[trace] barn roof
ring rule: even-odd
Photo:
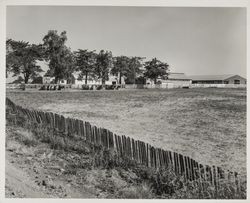
[[[190,79],[190,77],[188,77],[183,73],[172,73],[170,72],[168,76],[168,79]]]
[[[195,75],[187,76],[193,80],[225,80],[237,75],[234,74],[226,74],[222,75]]]

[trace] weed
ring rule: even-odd
[[[116,193],[116,197],[122,199],[151,199],[155,197],[155,195],[152,190],[152,189],[149,184],[145,183],[141,183],[143,184],[127,187],[121,189]]]

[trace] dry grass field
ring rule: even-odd
[[[6,96],[10,98],[15,103],[24,107],[56,112],[65,116],[79,118],[92,124],[97,126],[106,128],[119,135],[126,135],[149,143],[155,146],[187,155],[202,163],[212,165],[217,165],[227,169],[237,171],[245,175],[246,173],[246,90],[242,89],[224,89],[211,88],[207,89],[190,89],[154,90],[131,90],[109,91],[63,91],[59,92],[39,91],[7,91]]]

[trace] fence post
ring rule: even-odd
[[[214,164],[212,167],[213,175],[214,183],[213,183],[215,187],[216,197],[217,195],[217,183],[216,172]]]
[[[119,155],[119,148],[117,136],[118,135],[114,134],[115,142],[114,141],[115,145],[115,148],[118,155]]]
[[[109,139],[109,147],[113,149],[114,149],[114,137],[112,132],[108,131]]]
[[[182,156],[183,166],[183,171],[185,180],[187,180],[187,176],[188,178],[187,173],[186,165],[185,158],[186,157]]]
[[[195,175],[194,164],[194,160],[192,159],[190,159],[191,163],[192,176],[192,180],[195,180]]]
[[[132,154],[133,160],[136,160],[136,152],[135,141],[132,137],[131,140]]]
[[[153,146],[153,158],[154,162],[154,166],[157,170],[157,161],[156,150]]]
[[[121,157],[123,157],[123,148],[122,141],[120,136],[116,136],[118,137],[119,149],[120,153],[119,151]]]
[[[141,156],[142,158],[141,152],[141,148],[140,141],[137,140],[138,151],[138,155],[139,159],[138,159],[140,164],[141,162],[142,164],[142,160]]]
[[[188,165],[188,160],[187,156],[184,157],[185,161],[185,164],[186,174],[187,180],[191,179],[188,177],[190,177],[190,173]]]
[[[146,146],[147,158],[147,167],[150,167],[150,153],[149,148],[150,150],[150,146],[147,142]]]
[[[142,156],[142,164],[145,164],[145,153],[144,142],[141,142],[141,146]]]
[[[179,161],[180,169],[180,175],[183,175],[183,170],[184,172],[183,166],[183,162],[182,155],[180,154],[178,154]]]
[[[127,139],[128,142],[129,154],[130,159],[132,159],[132,150],[130,137],[127,137],[128,141]]]
[[[177,170],[178,170],[177,167],[176,153],[174,152],[172,152],[173,156],[174,166],[174,170],[176,174],[178,173]]]
[[[161,150],[162,149],[158,148],[159,162],[159,167],[162,168],[163,166],[163,161],[162,157]]]

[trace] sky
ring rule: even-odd
[[[112,51],[114,56],[124,55],[129,56],[137,56],[146,57],[145,61],[150,60],[155,57],[169,64],[171,72],[182,72],[188,75],[205,75],[228,74],[238,74],[246,78],[246,8],[200,7],[132,7],[91,6],[7,6],[7,16],[6,31],[7,38],[11,38],[15,40],[23,40],[32,43],[42,43],[43,37],[47,34],[48,30],[56,30],[60,33],[65,30],[68,38],[66,45],[70,47],[72,51],[79,49],[86,49],[99,51],[102,49]],[[42,68],[46,67],[42,64]]]

